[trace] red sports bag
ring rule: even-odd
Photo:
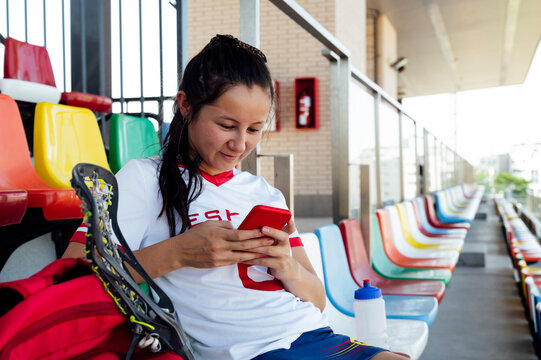
[[[127,318],[120,311],[109,294],[104,291],[103,285],[92,271],[89,264],[82,260],[72,259],[61,259],[55,261],[36,274],[28,278],[0,284],[0,360],[63,359],[120,359],[126,356],[133,338]],[[152,354],[146,350],[139,350],[134,354],[134,358],[172,359],[183,359],[172,352],[163,352],[159,354]]]

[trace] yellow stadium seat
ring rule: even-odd
[[[39,176],[50,185],[57,188],[71,188],[70,182],[72,169],[78,163],[83,162],[92,163],[109,169],[107,158],[96,118],[93,112],[88,109],[42,102],[37,104],[35,112],[34,135],[34,167]]]

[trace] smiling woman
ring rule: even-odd
[[[167,134],[162,155],[156,158],[131,160],[116,174],[119,190],[118,223],[130,248],[147,272],[171,299],[179,316],[181,325],[189,336],[197,359],[325,359],[329,358],[366,359],[399,359],[403,357],[332,332],[322,311],[325,306],[325,291],[307,256],[292,218],[282,230],[267,226],[252,230],[238,230],[239,225],[254,206],[264,205],[283,209],[287,208],[283,195],[262,178],[236,169],[236,165],[254,149],[260,140],[273,103],[273,84],[263,53],[231,36],[217,35],[187,66],[178,92],[174,118]]]

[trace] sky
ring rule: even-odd
[[[478,164],[480,159],[489,155],[507,153],[513,144],[534,143],[541,143],[541,108],[540,104],[541,92],[541,45],[539,45],[524,83],[519,85],[492,88],[459,92],[455,94],[442,94],[404,99],[403,103],[406,111],[416,119],[422,125],[451,147],[455,147],[455,141],[453,125],[455,121],[454,117],[456,100],[456,148],[458,153],[474,165]],[[439,121],[435,121],[434,114],[438,114]]]

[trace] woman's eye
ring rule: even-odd
[[[256,133],[260,131],[262,129],[254,128],[248,128],[248,131],[252,133]]]
[[[234,128],[234,126],[232,126],[224,124],[220,124],[221,127],[225,129],[229,130]]]

